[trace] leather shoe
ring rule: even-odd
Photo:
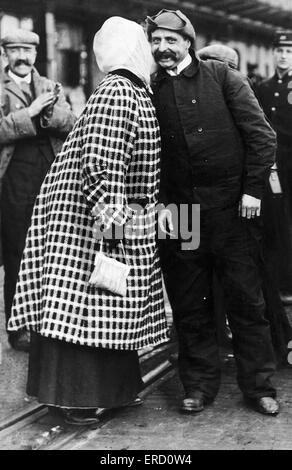
[[[95,413],[96,413],[96,410],[90,410],[75,409],[71,410],[68,410],[64,411],[65,419],[65,421],[67,424],[79,426],[85,426],[95,424],[99,423],[98,422],[98,418]]]
[[[14,332],[9,334],[8,340],[12,348],[18,351],[29,352],[30,346],[30,337],[28,332],[26,331],[21,331],[19,332]]]
[[[262,397],[252,400],[247,400],[247,403],[256,411],[262,414],[273,416],[275,416],[279,413],[280,409],[279,402],[275,399],[271,397]]]
[[[198,391],[190,396],[185,397],[182,401],[180,408],[180,411],[184,413],[196,413],[204,410],[204,398],[202,392]]]

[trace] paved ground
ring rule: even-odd
[[[278,388],[282,411],[277,417],[264,416],[247,408],[243,402],[235,380],[235,368],[233,359],[229,359],[223,366],[222,386],[215,402],[204,411],[195,415],[183,415],[178,412],[178,406],[182,396],[182,390],[176,374],[152,393],[146,397],[144,406],[138,409],[125,410],[98,430],[88,432],[85,440],[78,439],[74,443],[70,443],[70,449],[98,450],[216,450],[226,449],[231,450],[261,450],[292,449],[292,397],[291,392],[292,370],[284,369],[278,372],[274,381]]]

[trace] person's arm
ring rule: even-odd
[[[58,92],[56,96],[56,100],[53,105],[49,106],[42,111],[40,118],[40,123],[43,128],[54,131],[61,134],[65,136],[71,131],[74,125],[77,118],[71,109],[70,105],[66,100],[63,89],[59,83]],[[56,86],[56,83],[47,80],[48,85],[47,86],[50,91],[53,92]]]
[[[10,144],[18,140],[36,136],[37,131],[36,130],[35,119],[42,111],[42,110],[52,102],[53,96],[50,92],[43,93],[34,100],[29,106],[18,109],[16,108],[15,103],[18,107],[19,103],[14,101],[8,94],[4,92],[1,104],[0,127],[0,144]]]
[[[36,136],[36,129],[34,124],[29,114],[28,108],[24,108],[16,111],[10,112],[6,115],[2,112],[0,116],[0,144],[10,144],[15,141],[29,137]]]
[[[248,79],[238,71],[232,70],[226,67],[225,69],[224,92],[225,98],[236,125],[240,132],[245,148],[246,153],[245,162],[245,168],[243,184],[243,193],[257,199],[261,199],[270,169],[275,160],[276,146],[276,134],[269,124],[257,99],[249,84]]]
[[[125,183],[127,168],[132,152],[138,125],[138,118],[139,112],[134,90],[123,82],[117,82],[104,88],[103,93],[99,92],[90,99],[85,113],[84,124],[82,154],[83,191],[91,212],[101,233],[105,232],[110,229],[112,224],[123,225],[131,218],[134,212],[128,205],[125,190]]]

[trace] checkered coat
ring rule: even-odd
[[[34,330],[44,336],[78,344],[97,347],[134,350],[166,341],[168,337],[164,308],[161,273],[155,240],[155,219],[154,208],[158,196],[160,144],[159,130],[151,101],[144,87],[124,76],[116,74],[110,74],[105,77],[89,100],[82,115],[69,135],[45,179],[36,202],[20,270],[9,329],[16,330],[23,328]],[[100,241],[96,235],[96,223],[101,231],[109,228],[114,222],[125,227],[124,257],[121,243],[112,250],[107,242],[103,243],[105,254],[130,264],[131,269],[127,282],[127,295],[122,297],[89,285],[88,281],[93,270],[95,255],[100,246]],[[138,211],[128,205],[133,201],[147,201],[146,207]]]

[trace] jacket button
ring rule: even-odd
[[[197,100],[195,99],[193,99],[192,102],[194,104],[196,104]]]
[[[273,107],[272,106],[271,111],[276,111],[276,109],[277,108]]]
[[[279,93],[277,92],[275,92],[274,95],[275,97],[279,97]]]
[[[278,83],[282,83],[282,80],[280,79],[279,78]]]
[[[203,131],[203,128],[201,127],[200,127],[196,130],[200,133],[204,132]]]

